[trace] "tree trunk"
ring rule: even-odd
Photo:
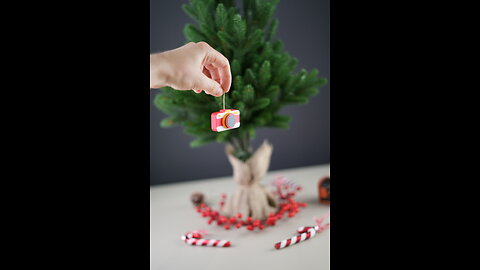
[[[267,173],[273,148],[268,142],[264,141],[262,145],[257,150],[248,160],[244,162],[236,158],[233,154],[234,149],[232,145],[227,144],[226,149],[226,153],[233,168],[233,176],[237,186],[235,192],[229,196],[221,213],[226,216],[233,216],[240,212],[244,218],[250,216],[254,220],[258,219],[262,220],[267,218],[268,214],[277,211],[277,203],[275,197],[259,183]]]

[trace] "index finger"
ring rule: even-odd
[[[221,82],[221,86],[224,91],[224,92],[228,92],[230,88],[232,80],[232,75],[231,74],[230,67],[228,59],[219,52],[211,48],[212,49],[208,51],[206,55],[205,61],[204,65],[211,67],[218,70]]]

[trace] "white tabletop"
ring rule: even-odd
[[[155,186],[151,187],[151,269],[160,269],[164,270],[175,269],[223,269],[227,270],[246,269],[329,269],[330,241],[330,228],[301,243],[278,250],[274,249],[274,243],[294,236],[296,231],[297,227],[314,224],[313,217],[319,217],[329,211],[329,206],[318,203],[318,180],[322,177],[331,173],[329,165],[315,166],[269,172],[262,183],[270,189],[272,181],[276,175],[281,174],[296,183],[302,185],[303,190],[297,193],[295,200],[301,202],[307,202],[308,206],[291,219],[284,218],[278,221],[274,227],[267,227],[263,230],[248,231],[245,227],[238,229],[234,228],[227,230],[217,225],[208,225],[205,218],[195,211],[190,199],[191,193],[198,191],[205,194],[207,204],[217,209],[221,193],[231,194],[235,187],[232,177],[227,177]],[[205,229],[210,233],[205,238],[231,241],[232,246],[227,248],[195,246],[190,246],[181,240],[181,235],[190,230]]]

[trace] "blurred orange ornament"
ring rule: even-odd
[[[318,185],[319,202],[325,204],[330,204],[330,177],[328,176],[324,176],[319,180]]]

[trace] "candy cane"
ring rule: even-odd
[[[286,177],[282,175],[278,175],[274,181],[273,181],[272,185],[273,185],[279,188],[282,186],[293,188],[295,189],[300,188],[300,185],[299,185],[292,181],[287,179]]]
[[[202,238],[205,233],[206,235],[206,231],[193,231],[195,232],[190,232],[184,235],[182,235],[181,239],[186,243],[190,245],[197,246],[209,246],[226,247],[230,247],[231,244],[230,241],[224,240],[203,239]]]
[[[289,239],[286,239],[280,242],[275,243],[274,247],[277,249],[285,248],[286,247],[304,241],[313,237],[318,233],[329,227],[330,223],[329,222],[323,225],[322,226],[322,222],[329,216],[329,213],[325,213],[322,217],[318,218],[314,218],[314,222],[315,221],[317,225],[315,226],[304,226],[297,228],[297,233],[300,233],[299,234]]]
[[[297,228],[297,233],[302,233],[306,232],[310,229],[313,228],[317,231],[318,230],[318,226],[304,226]]]
[[[286,179],[284,176],[280,175],[276,177],[276,178],[272,183],[276,188],[276,192],[274,193],[280,197],[280,199],[287,200],[293,196],[295,195],[295,191],[299,191],[301,190],[301,186],[296,184],[295,183],[291,181]],[[292,191],[288,192],[288,188],[289,189],[293,189]],[[286,192],[288,193],[284,193],[284,191]]]
[[[276,249],[280,249],[285,247],[299,243],[315,236],[316,232],[317,229],[318,231],[318,226],[314,226],[316,227],[309,227],[306,232],[304,232],[289,239],[286,239],[280,242],[275,243],[275,245],[274,245]],[[302,230],[304,229],[306,228],[302,228]]]

